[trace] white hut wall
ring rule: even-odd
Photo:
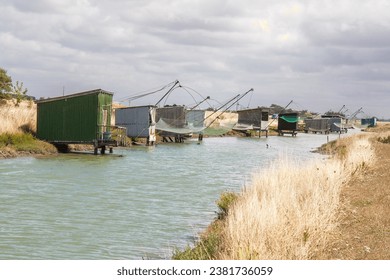
[[[116,125],[126,127],[127,131],[127,137],[133,137],[146,138],[155,135],[155,120],[156,109],[153,107],[146,106],[144,107],[132,107],[117,109],[115,113],[116,117]]]
[[[268,129],[269,123],[269,110],[266,110],[262,109],[261,114],[261,129],[263,130]]]

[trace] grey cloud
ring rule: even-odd
[[[190,1],[165,0],[159,1],[100,1],[90,0],[63,2],[59,1],[16,1],[0,0],[1,10],[5,11],[0,21],[0,47],[2,51],[0,66],[7,69],[15,80],[23,80],[30,93],[40,96],[49,96],[65,87],[68,93],[96,87],[100,87],[116,92],[116,99],[159,85],[165,84],[177,79],[204,94],[222,100],[253,87],[255,91],[250,105],[286,104],[293,98],[305,108],[321,111],[335,107],[344,102],[355,108],[364,103],[370,105],[373,113],[388,112],[383,102],[377,102],[366,93],[388,102],[385,94],[390,90],[388,78],[390,66],[390,21],[386,3],[364,0],[357,6],[354,1],[342,0],[336,3],[341,6],[323,5],[316,1],[302,1],[298,3],[279,0],[275,1]],[[186,94],[178,94],[179,101],[185,103]]]
[[[310,22],[305,24],[303,29],[304,33],[310,41],[314,44],[322,46],[334,46],[360,48],[379,48],[388,47],[390,43],[390,26],[386,26],[367,22],[359,22],[351,24],[347,24],[343,22],[338,22],[320,21],[318,22]]]
[[[11,6],[22,12],[33,13],[46,13],[59,12],[60,10],[58,6],[58,3],[48,0],[25,1],[22,0],[4,1],[5,0],[1,1],[0,2],[6,5]]]

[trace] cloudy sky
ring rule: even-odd
[[[166,102],[189,105],[208,95],[221,103],[254,87],[254,92],[241,99],[240,105],[246,107],[268,106],[274,104],[286,105],[292,99],[291,109],[307,109],[322,113],[330,109],[337,111],[345,104],[349,115],[363,106],[364,116],[390,117],[390,0],[325,0],[321,1],[249,0],[232,1],[226,0],[36,0],[0,0],[0,64],[15,81],[23,81],[30,94],[39,97],[51,97],[99,88],[114,92],[115,101],[123,100],[130,96],[162,87],[176,80],[188,88],[175,90]],[[134,101],[134,105],[155,103],[165,92]]]

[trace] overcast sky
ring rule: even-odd
[[[325,0],[321,1],[247,0],[234,1],[224,0],[109,0],[0,0],[0,64],[15,81],[23,81],[28,90],[28,94],[38,97],[51,97],[99,88],[114,92],[114,100],[122,100],[132,95],[160,87],[176,80],[197,92],[180,89],[174,91],[166,102],[189,105],[208,95],[221,102],[253,88],[254,92],[241,100],[240,105],[247,107],[268,106],[272,104],[286,105],[293,99],[292,109],[307,109],[321,113],[330,109],[337,111],[345,104],[349,115],[363,106],[364,115],[390,118],[390,0]],[[157,101],[165,92],[135,101],[134,105],[149,104]]]

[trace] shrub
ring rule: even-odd
[[[378,141],[385,144],[390,144],[390,135],[386,137],[380,137],[379,136]]]
[[[219,209],[218,216],[219,219],[221,219],[225,217],[228,213],[229,208],[231,207],[238,197],[238,194],[233,192],[225,192],[223,193],[222,193],[219,199],[216,203]]]

